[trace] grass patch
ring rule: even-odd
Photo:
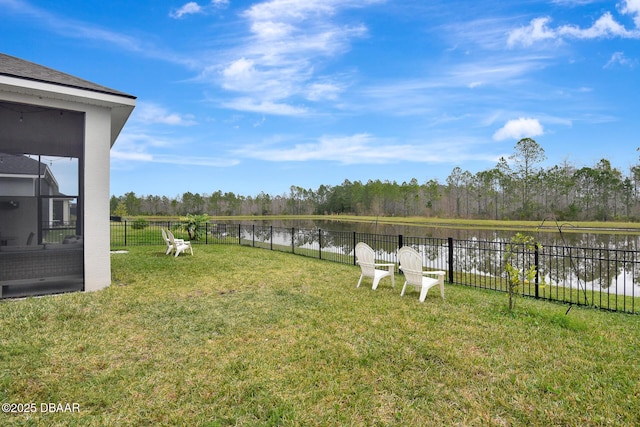
[[[554,425],[640,425],[640,379],[638,317],[575,307],[565,316],[566,307],[529,299],[519,299],[514,313],[507,313],[505,294],[448,284],[444,301],[432,290],[421,305],[415,291],[399,297],[403,276],[397,276],[394,290],[387,279],[373,292],[368,281],[356,289],[359,268],[285,253],[237,246],[198,246],[195,256],[166,257],[163,246],[129,248],[130,253],[112,255],[113,285],[104,291],[0,302],[1,345],[0,350],[0,401],[17,403],[34,402],[79,403],[80,414],[0,414],[3,424],[101,426],[106,425],[277,426],[340,425]]]

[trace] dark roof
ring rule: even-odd
[[[29,157],[20,155],[15,155],[0,153],[0,174],[21,174],[32,175],[37,174],[38,166],[38,162],[40,165],[40,175],[44,174],[47,165]]]
[[[71,75],[67,74],[27,61],[0,53],[0,75],[3,75],[28,80],[53,84],[68,87],[86,90],[100,93],[113,95],[136,99],[136,97],[128,94],[105,87]]]

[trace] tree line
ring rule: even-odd
[[[202,214],[215,215],[276,215],[347,214],[381,216],[421,216],[446,218],[542,220],[551,216],[559,220],[594,220],[598,221],[621,220],[640,221],[640,164],[633,165],[626,174],[612,166],[609,160],[603,158],[593,166],[577,167],[567,162],[545,168],[540,165],[546,158],[544,150],[534,139],[524,138],[515,145],[513,154],[506,158],[502,157],[493,168],[474,173],[455,167],[443,183],[434,178],[421,183],[415,178],[403,183],[386,180],[370,180],[365,182],[345,180],[342,184],[333,186],[321,185],[315,190],[292,185],[288,194],[272,195],[261,192],[256,196],[245,196],[219,190],[210,194],[186,193],[174,198],[153,195],[139,196],[132,192],[111,199],[111,212],[115,215],[171,215]]]

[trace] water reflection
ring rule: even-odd
[[[333,231],[350,232],[396,236],[401,235],[405,236],[423,238],[427,237],[443,239],[451,238],[459,240],[477,239],[484,241],[507,242],[518,232],[513,230],[496,230],[470,227],[466,228],[431,227],[402,224],[385,224],[374,221],[367,222],[353,221],[297,220],[260,220],[228,221],[233,224],[254,225],[261,227],[272,226],[276,228],[317,229]],[[603,248],[635,251],[640,249],[640,236],[636,233],[610,233],[602,232],[594,233],[573,231],[570,227],[564,224],[553,224],[546,222],[546,228],[535,232],[524,231],[524,233],[533,235],[542,245],[554,245],[572,247],[595,248]]]

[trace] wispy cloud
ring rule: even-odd
[[[208,4],[201,5],[196,2],[189,2],[176,9],[172,10],[169,14],[170,17],[177,19],[190,15],[202,14],[207,13],[211,10],[216,9],[223,8],[229,5],[229,0],[213,0]]]
[[[0,0],[0,6],[5,8],[5,12],[9,12],[20,15],[24,15],[39,23],[39,25],[48,27],[57,33],[72,38],[76,38],[88,40],[97,40],[104,41],[128,50],[137,51],[142,51],[141,43],[136,39],[130,36],[102,28],[80,21],[64,18],[32,5],[25,1],[19,0]]]
[[[484,152],[473,153],[473,148],[476,142],[457,139],[427,143],[410,143],[398,144],[391,140],[376,137],[367,133],[349,135],[326,135],[319,138],[315,141],[290,145],[287,140],[281,140],[277,144],[249,145],[231,151],[232,156],[257,159],[274,162],[296,162],[319,161],[332,162],[344,165],[367,164],[385,164],[403,162],[436,163],[452,163],[462,160],[497,160],[499,156],[489,155]]]
[[[132,121],[147,124],[162,124],[172,126],[191,126],[197,124],[197,123],[192,114],[182,114],[168,111],[166,108],[151,102],[139,101],[137,104],[132,117]]]
[[[184,151],[184,147],[191,143],[187,141],[181,141],[173,135],[153,134],[143,127],[138,129],[131,129],[121,134],[117,142],[111,150],[111,159],[115,162],[115,166],[122,165],[128,165],[132,162],[159,163],[164,164],[221,167],[227,167],[239,164],[237,159],[221,156],[211,157],[190,155],[191,150]]]
[[[328,76],[317,73],[324,60],[348,51],[352,40],[366,36],[367,28],[359,22],[341,23],[339,17],[340,11],[348,8],[363,7],[383,0],[272,0],[255,4],[240,14],[249,30],[249,35],[231,48],[225,57],[230,58],[226,61],[203,71],[201,79],[212,80],[232,94],[238,94],[240,99],[226,102],[227,107],[245,111],[257,111],[267,114],[288,114],[297,115],[310,110],[306,107],[293,106],[282,108],[294,99],[316,102],[337,99],[346,85],[340,82],[340,76]]]
[[[110,154],[113,161],[117,162],[122,161],[128,164],[131,162],[139,162],[152,163],[167,164],[175,166],[181,166],[220,167],[230,167],[238,165],[239,161],[234,159],[226,159],[218,157],[213,158],[209,157],[197,157],[178,155],[179,154],[171,155],[153,154],[147,153],[127,152],[116,149],[112,149]],[[116,162],[114,166],[118,167]]]
[[[308,112],[307,108],[294,106],[289,104],[257,99],[248,97],[240,97],[222,103],[223,107],[235,110],[257,113],[286,116],[298,116],[306,114]]]
[[[45,28],[54,33],[67,38],[81,40],[85,43],[99,43],[102,47],[108,45],[126,52],[130,52],[150,58],[154,58],[192,68],[199,66],[199,60],[178,52],[159,47],[154,44],[135,36],[101,27],[88,22],[67,18],[32,5],[24,0],[0,0],[0,12],[26,16],[40,27]]]
[[[618,65],[624,67],[634,68],[638,64],[638,60],[631,59],[625,56],[624,52],[614,52],[608,62],[604,66],[604,68],[612,68]]]

